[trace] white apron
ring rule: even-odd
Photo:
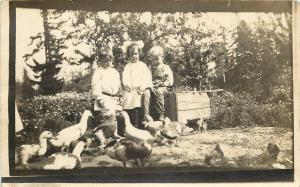
[[[129,92],[124,92],[123,97],[123,109],[127,110],[128,109],[133,109],[137,107],[142,107],[142,94],[137,91],[131,91]]]

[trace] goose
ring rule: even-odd
[[[130,139],[136,141],[143,141],[151,144],[151,146],[154,142],[154,138],[151,134],[151,133],[146,130],[142,130],[135,127],[131,124],[129,117],[127,113],[128,112],[123,111],[120,113],[120,117],[123,118],[124,124],[125,125],[124,132],[124,136],[128,139]]]
[[[143,167],[144,163],[143,164],[144,159],[148,157],[151,154],[152,150],[152,145],[146,142],[136,142],[132,140],[125,138],[122,139],[113,139],[104,146],[99,146],[99,150],[111,158],[119,161],[123,163],[123,167],[126,168],[126,162],[130,160],[136,160],[138,164],[139,167]]]
[[[49,158],[48,156],[47,162],[43,167],[43,169],[48,170],[53,170],[72,169],[78,169],[82,168],[81,163],[81,154],[85,147],[85,143],[83,141],[79,141],[72,152],[73,153],[61,152],[52,154]]]
[[[69,146],[71,142],[77,140],[86,132],[88,120],[89,117],[92,117],[92,114],[90,110],[85,110],[83,114],[79,123],[75,125],[68,127],[62,130],[57,134],[56,139],[49,140],[49,142],[53,147],[57,147],[61,148],[61,151],[64,151],[65,149],[69,150]]]
[[[39,144],[25,145],[21,145],[21,146],[16,148],[15,151],[15,163],[16,165],[20,164],[24,166],[26,168],[28,168],[28,160],[33,157],[38,156],[42,156],[46,153],[47,149],[47,140],[50,139],[54,138],[53,134],[49,131],[44,131],[40,134],[39,139]]]

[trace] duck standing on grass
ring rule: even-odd
[[[90,110],[85,110],[83,114],[79,123],[75,125],[68,127],[62,130],[57,134],[56,139],[49,140],[49,142],[53,147],[57,147],[61,148],[61,151],[64,151],[66,148],[68,153],[70,143],[73,141],[77,140],[86,132],[88,120],[89,117],[92,117],[92,114]]]
[[[151,133],[145,130],[142,130],[135,127],[131,124],[129,117],[127,113],[128,112],[122,111],[120,114],[120,116],[123,120],[125,126],[124,131],[124,135],[128,140],[132,140],[138,142],[146,142],[152,145],[154,143],[155,139],[151,134]]]
[[[54,138],[53,134],[49,131],[45,131],[41,133],[39,137],[39,144],[25,145],[21,145],[21,146],[16,148],[15,153],[15,163],[16,165],[20,164],[24,166],[26,168],[28,168],[28,160],[33,157],[38,156],[42,156],[46,153],[47,149],[47,140],[50,139]]]
[[[139,168],[144,166],[144,159],[148,157],[150,155],[152,151],[152,147],[149,143],[145,142],[137,142],[124,138],[126,139],[118,139],[112,140],[109,142],[104,146],[99,146],[100,151],[101,151],[105,154],[111,158],[122,162],[123,163],[123,167],[126,168],[126,162],[130,160],[136,160],[138,164]]]
[[[82,168],[81,163],[81,154],[85,147],[85,143],[83,141],[79,141],[72,152],[73,153],[61,152],[52,154],[47,160],[48,163],[42,167],[44,168],[42,169],[48,170],[52,170],[71,169],[78,169]]]

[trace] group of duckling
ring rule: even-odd
[[[273,143],[268,143],[265,150],[260,154],[255,156],[244,155],[228,159],[225,154],[221,148],[220,144],[217,144],[214,149],[213,149],[207,154],[205,154],[204,163],[209,167],[238,168],[265,168],[286,169],[285,165],[292,164],[292,162],[287,159],[283,161],[278,160],[278,156],[280,152],[280,150],[277,144]]]

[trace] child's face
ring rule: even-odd
[[[150,53],[150,58],[153,65],[158,65],[163,63],[163,56],[159,54],[153,54],[155,53],[151,54]]]
[[[111,62],[111,58],[108,56],[104,56],[106,57],[102,57],[98,60],[100,61],[100,66],[104,68],[108,68],[109,67]]]
[[[129,50],[129,60],[134,63],[139,61],[139,51],[137,47],[135,47],[130,49]]]

